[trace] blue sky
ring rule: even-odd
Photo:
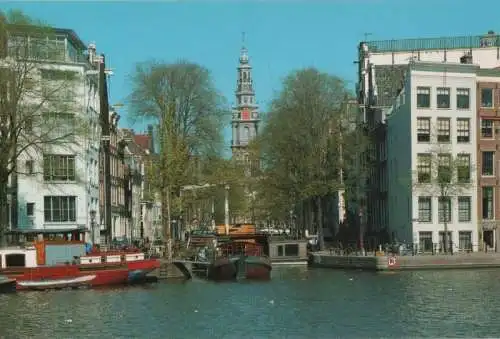
[[[96,41],[98,50],[106,54],[108,64],[115,72],[111,84],[111,103],[123,102],[130,91],[129,77],[135,63],[152,59],[171,61],[183,58],[202,64],[211,70],[217,87],[226,97],[229,103],[234,102],[234,91],[236,79],[236,70],[241,42],[241,33],[246,31],[246,43],[254,70],[254,77],[257,101],[265,111],[275,91],[279,90],[281,79],[291,70],[311,66],[335,74],[348,80],[353,89],[356,78],[356,64],[357,44],[364,39],[364,33],[370,33],[369,40],[380,40],[410,37],[430,37],[483,34],[489,30],[500,31],[500,1],[440,0],[428,1],[389,0],[273,1],[207,1],[170,1],[48,2],[0,2],[0,9],[20,9],[30,16],[40,19],[55,27],[71,28],[86,42]],[[132,126],[126,118],[121,121],[123,126],[131,127],[138,131],[145,130],[140,122]],[[122,117],[127,115],[125,106],[121,111]]]

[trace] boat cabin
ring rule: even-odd
[[[270,236],[268,240],[269,242],[269,256],[273,264],[308,264],[308,256],[307,251],[308,239],[294,239],[290,237],[284,236]]]
[[[57,242],[59,243],[63,242],[76,243],[85,243],[87,230],[84,228],[72,228],[70,229],[60,229],[56,230],[52,229],[16,229],[11,231],[6,234],[8,243],[14,245],[19,245],[30,244],[37,241]]]
[[[217,235],[222,236],[245,235],[256,234],[256,228],[254,224],[233,224],[235,225],[230,225],[227,230],[229,231],[227,233],[226,229],[226,225],[217,225],[216,232]]]
[[[105,252],[95,251],[85,243],[85,229],[72,229],[70,230],[25,230],[10,232],[11,242],[18,246],[4,249],[0,249],[0,268],[3,269],[13,267],[32,267],[49,266],[69,264],[83,264],[118,263],[145,260],[144,253],[137,251],[113,251]]]
[[[37,260],[36,249],[33,247],[29,248],[6,248],[0,250],[0,269],[3,269],[15,267],[37,267]]]
[[[243,254],[253,256],[259,256],[268,255],[269,249],[267,239],[267,235],[252,233],[234,233],[227,236],[220,236],[217,241],[218,245],[218,256],[227,256]]]

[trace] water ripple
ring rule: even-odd
[[[495,337],[500,331],[500,324],[495,319],[500,307],[499,270],[400,273],[396,274],[379,274],[351,271],[313,270],[288,268],[273,271],[273,281],[264,283],[218,284],[198,280],[186,283],[148,285],[140,287],[94,290],[20,293],[16,295],[0,295],[0,338],[242,338],[300,338],[331,337],[354,338],[447,337]]]

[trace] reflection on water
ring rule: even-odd
[[[496,337],[500,331],[496,316],[500,307],[499,270],[424,272],[404,272],[392,274],[380,274],[355,271],[310,270],[305,267],[278,267],[273,270],[273,280],[268,282],[227,283],[218,284],[200,280],[170,284],[162,283],[140,286],[107,289],[20,293],[16,295],[0,295],[0,337],[11,338],[28,337],[45,338],[246,338],[386,337]]]

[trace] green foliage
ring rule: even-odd
[[[264,130],[257,141],[263,164],[263,175],[258,184],[258,201],[268,209],[265,213],[276,216],[287,215],[290,208],[301,202],[312,198],[325,196],[338,190],[342,185],[340,174],[342,166],[341,147],[344,122],[345,101],[348,94],[345,82],[339,78],[311,68],[292,72],[284,81],[282,90],[273,101]]]

